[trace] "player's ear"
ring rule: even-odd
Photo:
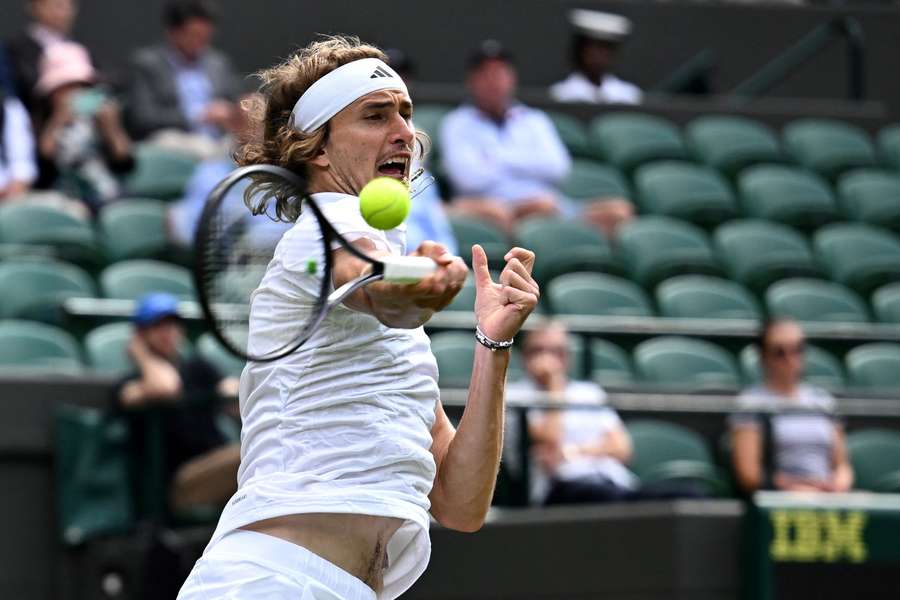
[[[313,165],[323,168],[328,168],[330,165],[330,160],[328,156],[324,147],[320,148],[316,156],[309,160],[308,162]]]

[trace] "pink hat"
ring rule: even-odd
[[[41,94],[48,94],[62,86],[73,83],[93,83],[96,77],[96,73],[86,49],[80,44],[72,42],[58,42],[45,48],[41,62],[39,78],[35,89]]]

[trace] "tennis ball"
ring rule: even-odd
[[[360,211],[365,221],[371,226],[380,230],[387,230],[395,228],[405,220],[410,209],[410,195],[408,187],[400,181],[389,177],[380,177],[370,181],[361,191],[359,195],[360,203]]]

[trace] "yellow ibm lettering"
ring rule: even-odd
[[[864,534],[867,517],[866,513],[858,511],[849,511],[845,513],[837,511],[791,510],[772,510],[770,515],[773,537],[770,547],[770,555],[772,560],[780,562],[836,562],[842,560],[853,562],[863,562],[867,556],[867,549],[864,538]]]

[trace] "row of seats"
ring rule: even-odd
[[[733,390],[760,380],[759,356],[754,345],[748,345],[736,357],[729,351],[709,341],[676,336],[662,336],[648,339],[640,343],[630,352],[608,340],[592,339],[586,350],[579,337],[571,336],[570,341],[570,377],[591,379],[605,386],[618,388],[638,386],[646,388],[679,389],[686,391],[709,390]],[[807,350],[807,381],[833,391],[855,390],[881,393],[900,388],[900,343],[871,343],[857,346],[847,353],[843,361],[825,349],[812,345]],[[474,353],[470,334],[457,332],[442,332],[431,335],[432,349],[438,361],[441,386],[446,387],[468,387]],[[511,381],[524,378],[521,357],[514,351],[509,370]],[[590,372],[583,371],[586,358],[590,359]]]
[[[534,274],[539,283],[546,284],[555,276],[575,271],[595,271],[624,274],[647,289],[652,289],[661,281],[675,274],[694,273],[729,277],[760,293],[774,282],[787,277],[827,277],[866,295],[881,285],[900,279],[900,236],[884,229],[860,223],[836,223],[820,229],[812,238],[812,244],[799,232],[785,225],[752,219],[731,221],[718,227],[711,236],[690,223],[663,216],[638,217],[620,227],[615,248],[597,231],[584,223],[561,219],[529,219],[520,224],[511,240],[485,222],[470,218],[454,217],[451,222],[461,249],[480,242],[494,265],[501,266],[503,253],[513,243],[532,249],[537,255]]]

